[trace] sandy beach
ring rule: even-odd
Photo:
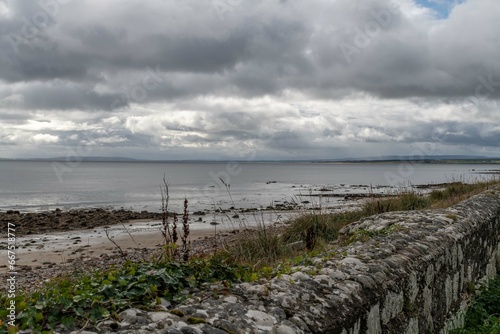
[[[106,230],[111,239],[124,251],[129,251],[137,249],[155,249],[161,247],[164,238],[160,230],[162,222],[139,220],[141,221],[132,221],[126,224],[118,224],[91,229],[73,231],[48,233],[25,236],[17,238],[16,261],[17,266],[26,266],[37,268],[49,264],[57,264],[70,263],[76,260],[98,257],[102,254],[113,255],[119,253],[119,249],[106,235]],[[227,232],[232,229],[227,226],[218,226],[216,231],[214,226],[207,224],[207,228],[191,230],[189,240],[194,241],[210,237]],[[1,264],[0,273],[4,274],[7,270],[6,264]],[[6,244],[6,239],[0,239],[0,244]]]
[[[120,221],[128,217],[145,216],[159,217],[157,213],[138,213],[122,211],[118,214],[104,210],[89,209],[66,212],[59,211],[24,214],[10,211],[0,213],[0,220],[4,222],[13,221],[19,233],[16,237],[15,250],[16,259],[14,270],[9,269],[7,256],[0,266],[0,279],[4,280],[15,271],[19,289],[31,289],[42,284],[46,280],[63,274],[93,270],[119,264],[127,260],[138,261],[150,258],[163,245],[162,220],[146,218]],[[190,220],[190,233],[188,239],[192,253],[200,254],[212,250],[215,244],[236,234],[238,230],[255,226],[257,219],[270,225],[283,222],[283,218],[287,213],[266,212],[260,214],[258,218],[253,214],[241,215],[236,219],[231,220],[227,214],[219,214],[207,216],[194,215]],[[40,224],[46,219],[43,233],[32,233],[25,225],[35,220]],[[8,242],[6,232],[0,240],[0,246],[5,249],[12,244]],[[89,221],[89,217],[93,219],[91,228],[81,229],[80,221]],[[66,221],[61,225],[61,217],[71,217],[72,226],[67,226]],[[221,222],[215,225],[209,224],[213,220]],[[110,215],[121,218],[109,220]],[[120,223],[107,224],[111,221]],[[55,216],[59,219],[54,223]]]

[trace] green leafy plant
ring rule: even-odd
[[[57,325],[61,325],[68,329],[82,328],[106,319],[113,319],[118,320],[118,313],[122,310],[130,307],[153,308],[162,298],[175,303],[181,302],[186,296],[181,293],[184,289],[201,288],[204,283],[225,281],[229,283],[241,281],[243,277],[247,276],[248,268],[227,263],[224,258],[215,256],[207,259],[192,259],[187,262],[149,263],[128,263],[121,267],[98,272],[89,275],[73,277],[69,276],[54,280],[38,291],[16,295],[17,322],[21,329],[31,329],[37,332],[55,330]],[[9,301],[6,296],[0,295],[0,305],[6,306]],[[0,316],[6,316],[6,307],[1,307]]]
[[[487,289],[482,289],[480,295],[473,302],[466,315],[464,328],[452,331],[451,334],[467,334],[471,333],[482,334],[500,334],[500,276],[492,281],[490,283]]]

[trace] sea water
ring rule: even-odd
[[[458,180],[475,180],[492,176],[482,173],[495,169],[495,165],[463,164],[411,164],[407,162],[381,163],[322,163],[300,162],[133,162],[81,162],[77,163],[37,161],[0,161],[0,210],[39,211],[44,210],[98,207],[156,211],[161,209],[161,190],[164,186],[163,179],[168,183],[170,209],[178,211],[182,208],[184,198],[188,198],[190,211],[224,208],[264,208],[270,205],[302,200],[321,190],[342,194],[373,191],[387,192],[403,186],[450,182]]]

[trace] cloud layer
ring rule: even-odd
[[[341,0],[269,0],[265,1],[221,0],[120,1],[74,0],[0,0],[0,157],[44,156],[62,155],[80,145],[91,147],[92,154],[161,159],[210,159],[243,158],[250,152],[257,152],[257,158],[305,159],[350,157],[367,155],[408,154],[419,144],[434,141],[435,154],[476,153],[498,155],[500,79],[500,40],[496,37],[500,27],[500,4],[489,0],[441,1],[431,6],[429,1]]]

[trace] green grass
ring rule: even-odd
[[[413,191],[403,191],[391,198],[377,199],[371,199],[367,201],[357,210],[335,213],[328,213],[321,210],[313,210],[301,213],[283,230],[270,229],[261,224],[258,228],[248,233],[243,233],[238,241],[224,246],[224,254],[229,260],[239,264],[249,265],[256,269],[274,265],[285,259],[299,255],[305,252],[324,250],[329,243],[337,239],[339,230],[345,226],[362,218],[387,212],[416,210],[448,207],[464,200],[499,183],[496,179],[488,182],[479,182],[470,184],[459,182],[451,183],[441,190],[435,190],[426,196]],[[370,235],[361,233],[353,238],[347,242],[368,240]],[[387,234],[394,230],[388,230]]]
[[[451,206],[460,202],[472,196],[490,188],[495,185],[497,185],[500,183],[498,179],[493,180],[488,182],[484,181],[472,183],[454,182],[448,184],[444,190],[434,190],[429,194],[429,198],[431,202],[433,208],[442,208]]]
[[[371,200],[365,203],[361,210],[363,211],[363,215],[370,215],[393,211],[404,211],[426,209],[444,208],[449,207],[488,189],[496,185],[500,184],[500,180],[495,180],[489,181],[481,181],[473,183],[453,182],[447,185],[444,189],[431,191],[428,195],[422,195],[412,190],[408,191],[403,191],[394,197],[381,200]]]
[[[421,195],[413,191],[405,191],[392,198],[381,200],[373,200],[366,202],[362,208],[363,215],[368,216],[381,213],[395,211],[406,211],[424,209],[430,207],[431,202],[429,198]]]
[[[321,212],[312,212],[303,214],[296,218],[284,232],[282,236],[286,243],[290,243],[299,241],[303,243],[306,250],[311,251],[324,244],[336,240],[340,229],[350,223],[359,220],[363,215],[358,211],[349,211],[344,213],[329,214]]]
[[[474,300],[466,315],[465,324],[464,328],[452,331],[451,334],[500,334],[500,277],[498,277],[490,282],[487,290],[482,291],[481,295]]]

